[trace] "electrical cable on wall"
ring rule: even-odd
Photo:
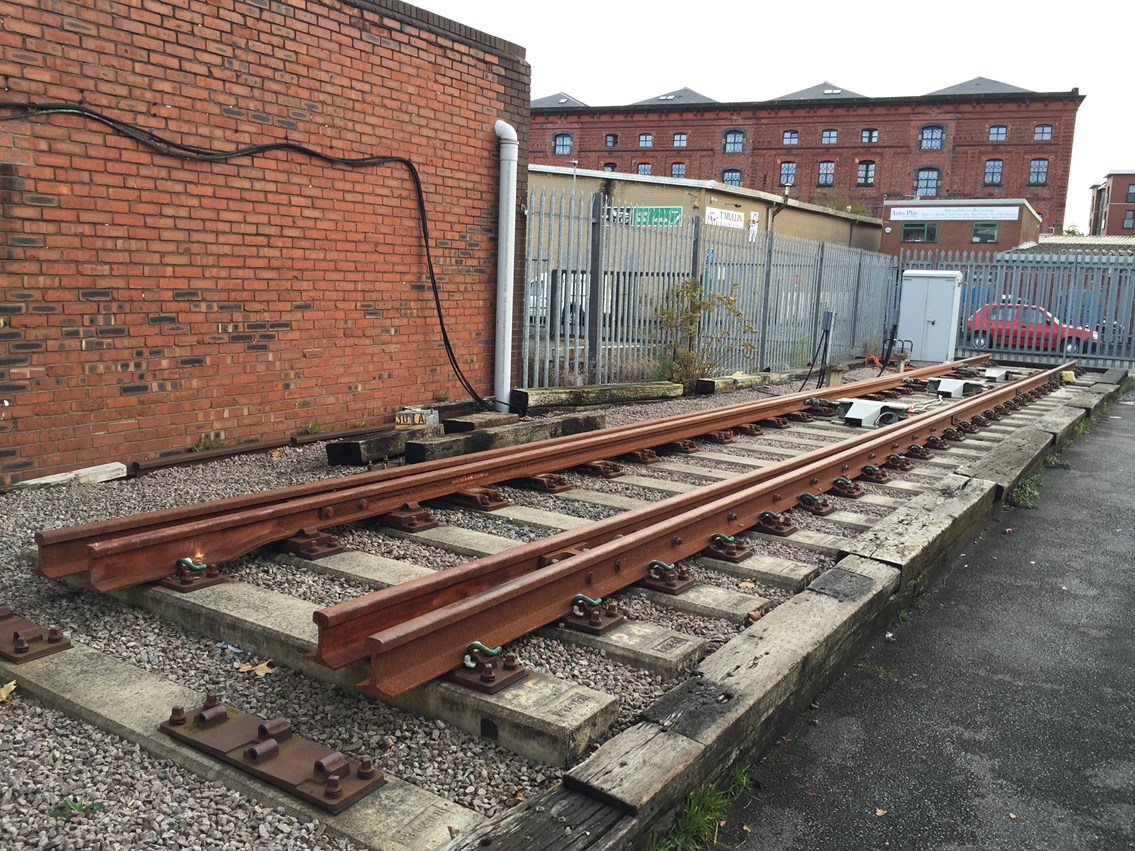
[[[495,410],[474,388],[458,364],[447,330],[430,247],[427,210],[420,175],[410,159],[398,156],[383,156],[348,158],[328,154],[306,146],[288,142],[276,142],[253,145],[228,151],[216,151],[183,144],[163,137],[137,126],[116,120],[82,105],[64,103],[46,104],[0,102],[0,110],[13,110],[12,114],[0,115],[0,121],[25,119],[45,115],[61,114],[81,116],[100,123],[158,152],[184,160],[219,162],[280,150],[298,153],[333,164],[355,168],[393,164],[405,166],[414,184],[427,268],[445,350],[455,374],[471,398],[487,411]]]

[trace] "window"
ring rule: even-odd
[[[559,155],[570,155],[572,152],[572,138],[571,134],[565,133],[559,133],[554,138],[554,154]]]
[[[915,191],[916,196],[923,197],[935,197],[938,195],[940,176],[940,169],[933,167],[926,167],[918,170],[916,174]]]
[[[744,132],[737,130],[730,130],[725,133],[723,137],[723,153],[736,153],[743,152],[744,148]]]
[[[790,161],[788,162],[782,162],[780,166],[780,177],[779,186],[791,186],[795,183],[796,163]]]
[[[783,134],[783,144],[788,145],[794,145],[798,144],[799,133],[795,130],[786,130]]]
[[[680,179],[686,177],[686,164],[682,162],[676,162],[671,164],[671,177]]]
[[[827,145],[837,144],[838,140],[838,130],[834,129],[824,129],[821,133],[821,143]]]
[[[618,146],[618,135],[616,134],[610,133],[605,135],[605,147],[609,148],[613,148]]]
[[[651,175],[651,163],[638,163],[637,166],[637,174],[642,175]]]
[[[1135,228],[1135,210],[1129,210],[1125,210],[1122,227],[1125,229],[1131,229]]]
[[[972,228],[972,243],[994,243],[998,242],[999,225],[997,222],[974,222]]]
[[[1035,186],[1047,185],[1047,180],[1049,163],[1049,159],[1038,159],[1030,160],[1029,180],[1027,184]]]
[[[988,141],[1006,141],[1007,137],[1007,128],[1003,125],[994,125],[989,128],[988,135]]]
[[[932,243],[937,242],[937,234],[938,224],[935,222],[923,222],[919,223],[904,223],[902,226],[901,241],[905,243],[920,243],[927,242]]]
[[[873,186],[875,182],[875,161],[860,161],[858,165],[857,182],[857,186]]]
[[[817,181],[817,186],[830,186],[834,185],[835,161],[823,161],[819,163],[819,169]]]
[[[608,162],[603,164],[603,170],[607,172],[615,172],[617,169],[617,164],[612,162]]]
[[[1052,139],[1053,126],[1049,124],[1039,124],[1034,127],[1034,141],[1048,141]]]
[[[649,133],[643,133],[639,135],[639,147],[649,148],[653,146],[653,135]]]
[[[735,186],[740,186],[742,182],[742,173],[740,169],[726,169],[722,171],[722,182],[728,185]]]
[[[673,138],[673,143],[674,147],[687,147],[687,133],[674,133]]]
[[[999,159],[990,159],[985,162],[984,186],[999,186],[1002,184],[1003,160]]]
[[[1135,203],[1135,184],[1129,184],[1126,193],[1125,203]]]
[[[861,131],[861,143],[869,144],[878,142],[879,137],[879,133],[878,129],[872,128],[866,128]]]
[[[920,150],[938,150],[943,148],[944,131],[942,126],[938,125],[932,125],[922,128],[920,135],[919,146]]]

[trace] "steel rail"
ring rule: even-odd
[[[792,508],[803,494],[827,491],[839,477],[859,475],[863,466],[902,446],[1050,382],[1060,368],[916,416],[886,428],[876,436],[841,450],[813,452],[772,469],[736,477],[730,489],[725,483],[666,500],[677,513],[665,509],[633,511],[640,523],[628,522],[618,537],[600,542],[561,561],[539,567],[540,547],[528,544],[508,552],[517,554],[514,566],[500,556],[483,559],[317,611],[314,615],[320,634],[319,647],[310,657],[325,663],[345,664],[364,655],[357,641],[369,626],[374,630],[365,640],[365,653],[372,656],[372,678],[359,687],[371,693],[391,697],[456,667],[469,643],[503,644],[568,613],[574,595],[603,596],[644,578],[651,561],[676,561],[705,550],[714,534],[731,534],[755,525],[764,511]],[[574,539],[571,532],[545,538],[544,553],[559,551]],[[602,528],[609,534],[618,525],[608,524]],[[641,525],[652,516],[660,519],[650,525]]]
[[[808,398],[833,399],[900,386],[905,377],[927,378],[946,374],[958,367],[986,362],[988,355],[824,390],[799,393],[639,424],[478,453],[466,460],[447,459],[313,483],[38,533],[40,574],[53,578],[87,571],[91,588],[105,592],[169,576],[180,558],[214,564],[234,559],[256,548],[309,531],[315,531],[397,510],[408,502],[440,497],[471,487],[496,483],[520,476],[563,469],[666,442],[696,436],[753,420],[796,412]]]

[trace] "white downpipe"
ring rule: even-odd
[[[518,154],[518,138],[515,128],[503,120],[497,120],[494,127],[495,134],[500,140],[500,177],[498,227],[496,341],[494,371],[494,397],[498,410],[507,411],[511,390],[512,334],[512,319],[514,299],[516,201]]]

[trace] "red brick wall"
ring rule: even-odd
[[[383,421],[401,406],[463,394],[444,353],[428,279],[413,184],[400,164],[349,169],[281,150],[224,162],[187,161],[159,153],[86,117],[52,115],[0,122],[0,260],[0,485],[83,466],[186,449],[205,436],[230,442]],[[341,157],[400,156],[414,160],[425,187],[433,252],[449,333],[463,369],[481,394],[491,393],[499,167],[494,121],[503,117],[526,139],[530,74],[521,49],[399,2],[192,0],[87,4],[0,0],[0,73],[6,102],[75,102],[183,144],[218,150],[283,140]],[[522,142],[519,196],[524,196],[527,151]]]
[[[896,98],[847,103],[831,101],[665,107],[540,109],[532,117],[532,163],[560,165],[575,157],[583,168],[603,168],[605,163],[615,163],[618,171],[634,173],[639,163],[649,162],[655,175],[670,176],[672,162],[685,162],[687,179],[721,181],[724,168],[741,168],[743,186],[779,194],[780,163],[787,160],[797,163],[793,197],[813,203],[851,203],[881,217],[884,197],[912,197],[917,169],[936,166],[941,173],[940,198],[1026,198],[1042,216],[1046,227],[1062,230],[1076,114],[1081,97],[1073,92],[994,97]],[[918,145],[921,128],[929,123],[944,127],[944,148],[925,152]],[[1048,182],[1043,186],[1028,186],[1029,165],[1032,158],[1049,158]],[[985,159],[1004,159],[1003,185],[984,187]],[[746,134],[743,153],[723,153],[723,134],[734,128]],[[858,163],[866,159],[876,163],[874,187],[857,187]],[[556,133],[573,133],[573,153],[555,156],[553,143]],[[835,162],[834,185],[818,187],[819,162]],[[1053,126],[1052,140],[1033,141],[1033,129],[1039,123]],[[1008,138],[1003,142],[989,142],[989,126],[1006,125]],[[879,130],[878,143],[861,144],[861,131],[867,127]],[[826,129],[838,130],[838,144],[821,144],[821,132]],[[640,133],[654,134],[653,148],[637,147]],[[783,145],[784,131],[796,130],[799,140],[797,145]],[[673,133],[687,133],[687,146],[674,148]],[[618,148],[604,147],[607,133],[618,134]]]

